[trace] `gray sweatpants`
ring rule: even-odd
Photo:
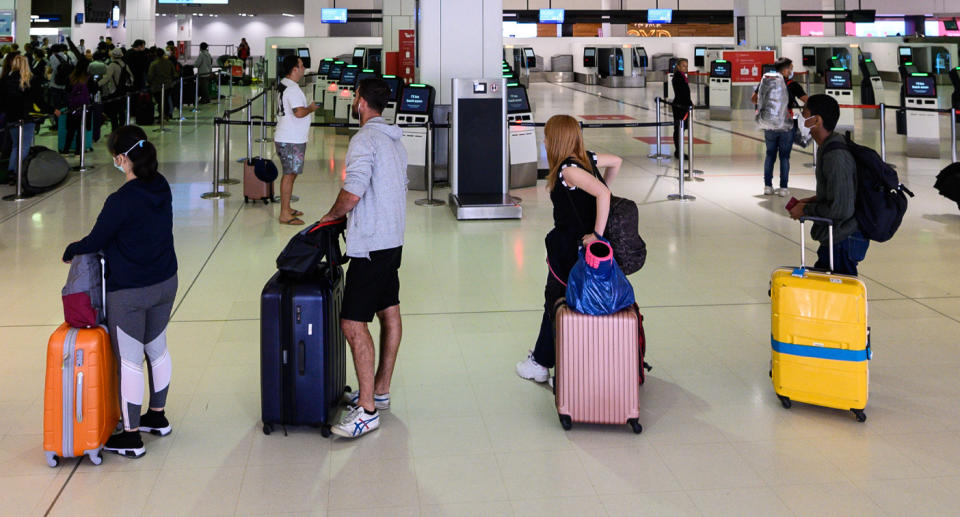
[[[118,361],[120,402],[124,428],[128,430],[139,427],[140,413],[144,395],[144,383],[143,364],[146,355],[150,386],[150,407],[164,407],[171,377],[171,363],[166,344],[166,328],[169,321],[178,285],[177,275],[164,281],[147,287],[126,289],[107,293],[107,319],[113,349]]]

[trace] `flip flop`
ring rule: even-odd
[[[303,215],[305,214],[301,211],[297,210],[292,210],[292,212],[291,212],[293,216],[298,217]]]
[[[285,221],[283,220],[279,220],[280,224],[289,225],[305,225],[304,221],[299,218],[295,216],[295,217]]]

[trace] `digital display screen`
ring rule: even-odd
[[[863,62],[867,70],[868,76],[872,77],[880,75],[875,63],[871,60]]]
[[[321,8],[321,23],[347,23],[347,9],[337,8]]]
[[[913,97],[936,97],[935,77],[929,76],[911,76],[907,78],[906,87],[906,95]]]
[[[825,84],[827,88],[838,89],[850,89],[852,88],[850,72],[846,70],[838,71],[830,70],[825,72]]]
[[[956,19],[949,19],[943,21],[945,30],[950,31],[957,31],[958,29],[958,24]]]
[[[386,76],[382,79],[389,85],[391,92],[391,100],[396,101],[400,84],[400,79],[395,77],[386,77]]]
[[[539,9],[539,21],[543,24],[561,24],[564,22],[565,10],[563,9]]]
[[[724,78],[731,78],[731,67],[730,62],[717,60],[711,63],[711,77]]]
[[[584,51],[584,57],[595,57],[596,53],[596,48],[585,48]]]
[[[349,66],[343,70],[338,84],[342,85],[351,86],[356,84],[359,68]]]
[[[815,48],[811,47],[803,47],[802,51],[804,56],[815,56]]]
[[[343,71],[346,66],[342,63],[334,63],[329,70],[328,79],[334,80],[336,81],[340,80]]]
[[[328,75],[333,64],[333,62],[325,60],[320,63],[318,70],[319,75]]]
[[[424,114],[428,114],[430,90],[427,88],[405,88],[402,93],[402,97],[399,111],[406,113]]]
[[[354,51],[353,56],[356,57],[363,57],[365,52],[365,48],[355,48]]]
[[[370,78],[377,78],[377,73],[372,70],[363,70],[357,74],[356,79],[356,83],[359,84],[362,80]]]
[[[298,56],[301,58],[309,58],[310,56],[310,52],[308,48],[299,48],[298,51]]]
[[[523,86],[509,86],[507,90],[507,106],[509,114],[522,113],[530,112],[530,108],[526,90]]]
[[[695,50],[695,57],[703,57],[705,54],[706,49],[703,47],[696,47]]]
[[[487,84],[482,82],[474,82],[473,87],[473,93],[476,94],[486,94],[487,90]]]
[[[75,18],[75,23],[79,25],[79,24],[83,24],[84,20],[84,13],[76,13]]]
[[[535,54],[532,48],[524,48],[523,51],[526,58],[535,57]]]
[[[647,9],[647,22],[651,24],[664,23],[672,23],[672,9]]]
[[[912,49],[909,47],[899,47],[899,55],[904,56],[912,56]]]

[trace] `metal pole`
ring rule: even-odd
[[[229,151],[231,142],[230,135],[231,132],[230,127],[230,116],[228,112],[225,112],[224,117],[226,122],[225,127],[224,160],[223,158],[223,177],[218,182],[223,185],[236,184],[242,183],[237,179],[230,178],[230,156]]]
[[[130,125],[131,121],[131,94],[127,92],[126,97],[126,116],[125,125]]]
[[[261,125],[260,137],[255,141],[262,143],[266,141],[265,135],[266,129],[265,123],[267,115],[267,110],[268,98],[267,100],[268,95],[265,93],[262,99],[262,117],[263,123]],[[268,91],[269,89],[265,87],[264,91]]]
[[[80,164],[72,168],[74,170],[80,172],[84,172],[88,170],[93,170],[94,166],[87,167],[85,164],[86,138],[87,104],[82,105],[81,118],[81,126],[79,131],[80,141],[79,147],[80,155]]]
[[[195,70],[193,75],[195,86],[195,96],[193,105],[193,109],[190,111],[195,113],[199,111],[198,107],[199,105],[199,73]]]
[[[682,201],[695,200],[696,198],[691,195],[686,195],[684,186],[685,180],[684,168],[685,162],[684,154],[682,149],[679,149],[679,168],[678,172],[679,186],[679,194],[671,194],[667,196],[667,200],[678,200]],[[685,129],[685,121],[681,119],[680,124],[681,146],[683,140],[682,136]]]
[[[179,91],[178,118],[180,122],[187,120],[183,116],[183,77],[181,76],[179,80]]]
[[[252,119],[251,110],[252,106],[248,104],[246,109],[247,121],[247,156],[245,160],[247,163],[253,159],[252,142],[253,144],[252,131]]]
[[[881,158],[885,163],[886,159],[886,141],[885,118],[885,103],[880,103],[879,113],[880,117],[880,140]]]
[[[432,153],[433,155],[433,129],[432,122],[428,122],[426,138],[426,180],[427,198],[416,200],[415,204],[419,206],[441,206],[446,205],[444,201],[434,199],[433,191],[434,187],[433,160]]]
[[[217,111],[220,112],[221,98],[221,88],[222,72],[222,68],[218,68],[217,77]]]
[[[702,170],[695,169],[694,162],[694,113],[695,107],[690,105],[689,112],[688,137],[689,159],[689,171],[691,175],[691,180],[704,181],[702,178],[693,178],[693,175],[699,174],[703,174]]]
[[[656,96],[655,100],[656,120],[657,124],[656,129],[656,134],[655,153],[649,155],[648,158],[662,159],[667,157],[667,155],[662,154],[661,145],[661,104],[661,98]]]
[[[160,114],[160,128],[155,130],[154,132],[165,132],[170,130],[165,127],[165,84],[161,84],[161,91]]]
[[[23,180],[22,176],[23,170],[23,121],[18,122],[17,170],[16,189],[16,194],[4,196],[2,199],[8,201],[22,201],[28,197],[24,196],[22,190]]]
[[[951,142],[951,151],[952,163],[957,163],[957,140],[956,123],[955,116],[956,110],[951,108],[950,112],[950,116]]]
[[[213,191],[201,194],[202,199],[217,199],[229,197],[231,193],[219,190],[219,186],[217,186],[223,182],[219,179],[219,159],[220,137],[220,129],[219,124],[215,122],[214,127],[214,147],[213,170],[213,175],[212,190]]]

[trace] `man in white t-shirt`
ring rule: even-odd
[[[296,177],[303,172],[306,146],[309,136],[312,115],[319,107],[314,103],[307,104],[306,97],[300,88],[298,83],[305,73],[305,68],[299,56],[291,55],[285,57],[281,64],[283,78],[278,86],[279,91],[277,124],[274,136],[276,152],[282,164],[281,195],[281,212],[279,218],[280,224],[303,225],[304,221],[299,216],[304,215],[299,211],[293,210],[290,205],[293,187]]]

